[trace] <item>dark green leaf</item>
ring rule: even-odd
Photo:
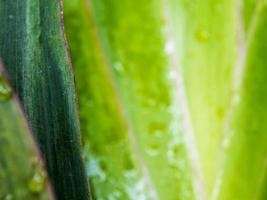
[[[6,65],[11,82],[14,87],[25,110],[26,114],[45,160],[49,175],[58,200],[84,200],[89,199],[88,186],[80,153],[79,128],[78,116],[76,108],[76,99],[75,95],[73,77],[64,39],[64,35],[60,13],[61,2],[58,0],[27,0],[23,1],[19,0],[0,0],[0,55]]]

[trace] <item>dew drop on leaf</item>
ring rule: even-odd
[[[108,197],[109,200],[116,200],[121,198],[121,192],[117,190],[114,190]]]
[[[232,100],[232,102],[234,105],[238,105],[239,104],[241,99],[239,94],[235,94]]]
[[[181,166],[181,162],[182,164],[183,162],[181,159],[181,155],[180,155],[182,152],[182,143],[181,143],[178,141],[174,140],[169,144],[168,149],[167,155],[168,159],[168,163],[170,167],[174,168],[178,168],[183,167],[183,163]]]
[[[0,102],[4,102],[10,99],[12,95],[12,91],[11,90],[7,84],[3,79],[1,75],[0,76]]]
[[[156,144],[153,144],[149,145],[150,146],[146,149],[146,153],[151,156],[153,157],[158,156],[159,152],[159,146]]]
[[[40,169],[35,169],[34,173],[33,174],[30,178],[28,184],[28,188],[30,192],[34,194],[38,194],[42,192],[44,189],[46,185],[46,176],[44,172]]]
[[[206,30],[200,30],[195,33],[195,37],[197,40],[198,41],[203,43],[208,42],[208,41],[210,38],[210,33]]]
[[[228,137],[229,138],[225,138],[223,141],[222,146],[224,150],[227,150],[230,144],[230,138]]]
[[[124,69],[122,63],[120,62],[115,62],[113,66],[114,70],[119,73],[122,73]]]
[[[88,160],[88,167],[87,172],[90,177],[96,177],[98,178],[100,182],[104,182],[106,179],[106,174],[103,168],[105,168],[105,166],[104,161],[99,158],[93,157],[92,156],[89,162]]]

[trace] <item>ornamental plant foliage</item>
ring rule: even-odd
[[[261,0],[85,0],[0,0],[0,200],[204,200],[267,200],[267,1]]]

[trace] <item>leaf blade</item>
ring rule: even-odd
[[[33,131],[38,142],[42,153],[45,159],[48,171],[57,199],[89,199],[88,185],[85,176],[83,163],[80,155],[79,126],[73,79],[68,59],[60,15],[61,1],[46,1],[42,0],[34,1],[11,1],[0,0],[0,19],[1,23],[0,38],[0,54],[7,68],[11,82],[18,94],[19,98],[23,105]]]
[[[159,197],[154,198],[161,198],[170,199],[174,197],[191,199],[195,195],[191,185],[190,173],[191,167],[180,169],[174,157],[173,163],[169,165],[167,155],[164,154],[170,145],[170,154],[180,158],[177,154],[181,155],[182,161],[188,167],[186,151],[182,140],[181,144],[168,144],[173,132],[176,142],[184,139],[177,129],[172,131],[168,130],[170,125],[168,119],[173,113],[168,113],[167,109],[161,108],[160,111],[148,108],[151,101],[155,101],[160,107],[169,104],[172,95],[168,87],[170,83],[166,79],[168,69],[164,66],[169,64],[165,59],[163,50],[164,44],[164,37],[160,34],[161,18],[155,14],[159,10],[159,4],[150,1],[142,7],[138,7],[132,0],[119,5],[114,1],[90,1],[90,7],[93,14],[93,20],[88,23],[92,26],[86,27],[90,30],[94,30],[94,41],[100,41],[100,53],[97,49],[97,55],[101,54],[105,58],[105,62],[99,65],[94,63],[93,59],[89,49],[86,50],[90,58],[87,62],[93,62],[96,68],[104,66],[109,77],[98,78],[103,82],[97,84],[99,90],[105,79],[111,79],[115,84],[115,91],[112,91],[120,103],[120,109],[124,119],[118,119],[124,121],[133,133],[134,138],[129,138],[131,147],[134,139],[137,142],[142,156],[133,149],[131,153],[138,156],[136,165],[140,167],[140,159],[144,163],[151,179],[154,184]],[[74,65],[76,68],[78,88],[80,87],[80,94],[85,99],[81,101],[81,113],[86,103],[90,98],[87,95],[91,93],[86,90],[85,77],[88,73],[84,68],[85,64],[79,63],[81,52],[85,47],[89,40],[87,35],[87,40],[83,38],[83,42],[79,41],[79,45],[71,45],[72,55],[77,59]],[[81,39],[75,31],[71,31],[71,26],[69,29],[70,41],[74,43],[74,37]],[[163,132],[163,137],[162,142],[155,134],[158,130]],[[148,23],[138,23],[145,19],[144,14],[149,13]],[[179,174],[181,179],[186,181],[184,185],[177,184]],[[161,166],[161,172],[153,170],[154,166]],[[164,180],[160,177],[159,173],[172,175],[166,176]],[[142,73],[143,69],[142,67],[146,67],[149,73]],[[137,37],[130,33],[131,29],[135,31]],[[134,84],[138,85],[141,93],[140,95]],[[160,156],[152,156],[158,151],[160,152]],[[75,11],[84,9],[86,3],[81,7]],[[98,94],[100,98],[105,98],[104,94]],[[128,72],[124,73],[125,67],[129,67]],[[73,23],[78,23],[78,19],[73,19]],[[121,52],[126,57],[118,57]],[[147,44],[146,49],[140,44]],[[91,52],[96,51],[91,45]],[[153,80],[153,76],[157,76],[157,80]],[[69,8],[75,3],[70,2]],[[127,34],[131,36],[131,39],[127,38]],[[154,46],[158,43],[159,49]],[[125,47],[126,42],[130,48]],[[176,147],[178,152],[173,152]],[[145,61],[141,62],[141,56]],[[167,189],[164,185],[170,185]],[[129,11],[128,14],[122,10]],[[127,85],[127,78],[130,85]],[[99,39],[95,39],[96,34]],[[173,172],[177,176],[173,177]],[[116,44],[112,43],[115,39]],[[154,53],[159,56],[153,56]],[[156,148],[162,148],[160,151]],[[158,82],[159,88],[156,87]],[[69,17],[71,22],[71,16],[65,17]],[[147,26],[144,24],[152,24]],[[86,129],[82,122],[82,126]],[[130,195],[127,199],[131,199]]]

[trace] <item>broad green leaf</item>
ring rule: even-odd
[[[267,28],[267,3],[262,1],[257,7],[255,13],[256,14],[248,40],[244,72],[241,90],[239,100],[235,106],[234,113],[225,138],[227,142],[227,151],[225,156],[224,171],[221,176],[220,184],[217,186],[218,194],[218,199],[223,200],[232,200],[236,199],[249,200],[253,199],[258,200],[267,198],[266,193],[266,169],[267,147],[266,143],[267,137],[266,130],[267,118],[266,114],[267,102],[266,96],[267,96],[266,82],[267,78],[267,66],[266,62],[267,40],[266,34]]]
[[[88,186],[80,153],[79,130],[79,126],[74,88],[73,77],[64,39],[64,35],[62,21],[60,14],[61,1],[57,0],[11,0],[0,0],[0,56],[7,67],[7,69],[11,82],[19,96],[34,134],[39,144],[42,154],[45,159],[49,177],[50,177],[57,200],[84,200],[89,199]]]
[[[217,1],[209,0],[198,0],[194,1],[180,0],[169,0],[166,13],[170,29],[170,36],[169,42],[172,47],[172,53],[176,58],[176,67],[182,74],[188,106],[200,160],[201,169],[204,182],[204,189],[209,198],[211,196],[217,174],[221,167],[219,164],[220,159],[224,126],[228,116],[228,111],[231,106],[231,101],[234,90],[235,82],[239,77],[238,71],[236,79],[235,71],[238,66],[238,59],[237,52],[239,47],[238,38],[239,30],[237,17],[238,15],[237,2],[230,0],[221,0]]]
[[[173,76],[165,50],[165,40],[163,32],[164,27],[161,6],[159,1],[136,1],[131,0],[125,1],[70,1],[65,1],[65,17],[67,36],[70,43],[71,52],[80,100],[81,125],[84,139],[84,152],[89,161],[86,162],[96,199],[195,199],[195,185],[183,134],[184,127],[180,114]]]
[[[0,145],[0,200],[7,200],[15,199],[26,200],[43,200],[52,199],[48,192],[48,184],[45,171],[44,170],[30,134],[27,124],[17,101],[12,95],[11,90],[2,76],[0,71]],[[0,67],[2,71],[2,66],[0,66]]]
[[[135,160],[134,156],[131,152],[132,148],[129,138],[129,131],[127,125],[123,118],[118,100],[114,91],[108,72],[105,66],[106,62],[101,48],[98,42],[98,38],[90,13],[88,13],[86,2],[69,0],[71,1],[65,1],[64,11],[67,34],[71,48],[72,58],[75,68],[76,78],[78,90],[80,94],[80,106],[81,126],[83,134],[84,152],[86,160],[87,172],[92,184],[94,195],[96,199],[129,199],[129,197],[139,199],[144,195],[149,199],[151,189],[145,186],[147,180],[142,177],[142,172],[141,167]]]

